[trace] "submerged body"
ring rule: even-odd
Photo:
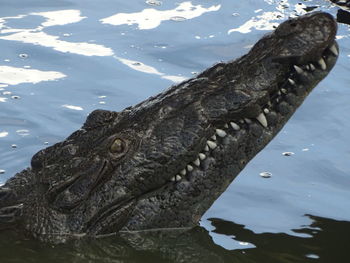
[[[338,55],[338,48],[335,42],[336,23],[330,14],[318,12],[285,21],[273,32],[263,37],[248,54],[236,60],[215,65],[197,76],[121,112],[96,110],[90,114],[82,128],[71,135],[65,140],[39,152],[32,157],[31,167],[15,175],[0,190],[0,228],[16,228],[44,241],[61,242],[77,236],[88,235],[92,236],[124,231],[179,227],[191,227],[197,224],[201,217],[251,159],[276,135],[309,93],[328,73],[335,63]]]

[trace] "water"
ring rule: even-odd
[[[0,184],[17,172],[28,166],[32,155],[40,149],[62,140],[82,125],[88,113],[97,108],[117,111],[158,93],[172,84],[192,76],[218,61],[232,59],[245,53],[264,34],[288,16],[303,13],[306,6],[336,14],[336,9],[324,0],[296,1],[259,0],[235,1],[110,1],[82,1],[0,0]],[[132,238],[118,237],[91,240],[53,247],[30,240],[24,240],[10,233],[0,232],[0,262],[97,262],[313,262],[346,262],[350,245],[350,169],[349,165],[350,95],[349,85],[350,53],[349,26],[339,24],[338,37],[341,53],[337,64],[329,76],[322,81],[280,133],[246,168],[202,218],[201,227],[185,233],[172,233],[167,235],[145,234]],[[261,172],[271,172],[271,178],[260,177]],[[285,156],[286,151],[295,154]]]

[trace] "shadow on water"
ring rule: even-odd
[[[294,230],[296,237],[283,233],[255,233],[242,225],[220,219],[210,218],[214,233],[227,236],[236,240],[247,242],[255,247],[244,249],[228,250],[216,244],[206,229],[199,227],[190,230],[162,231],[120,234],[116,237],[107,237],[99,239],[86,239],[72,242],[62,245],[49,245],[31,240],[20,239],[13,233],[2,233],[0,240],[0,257],[2,263],[13,262],[149,262],[213,262],[217,263],[224,262],[241,262],[245,263],[256,262],[262,263],[267,262],[291,263],[306,262],[346,262],[350,246],[350,222],[340,221],[310,215],[306,215],[313,221],[310,225]]]

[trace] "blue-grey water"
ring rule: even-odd
[[[337,8],[324,0],[256,0],[166,1],[58,0],[54,1],[34,0],[0,0],[0,171],[0,184],[30,164],[31,156],[39,150],[62,140],[82,125],[88,113],[97,108],[117,111],[141,101],[184,79],[188,78],[221,60],[225,61],[243,55],[263,35],[287,17],[305,13],[305,8],[310,7],[336,14]],[[201,228],[177,235],[135,237],[135,243],[114,237],[97,240],[91,240],[60,246],[51,246],[31,240],[23,240],[5,232],[0,232],[0,262],[238,262],[349,262],[350,236],[350,87],[350,27],[339,23],[338,40],[341,51],[338,62],[327,78],[320,83],[280,133],[246,168],[201,219]],[[271,178],[260,177],[261,172],[272,172]],[[284,156],[283,152],[293,152],[292,156]]]

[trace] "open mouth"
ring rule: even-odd
[[[279,83],[278,88],[270,95],[269,100],[265,105],[261,105],[261,111],[259,115],[254,118],[246,118],[234,119],[220,127],[214,128],[214,133],[207,139],[206,144],[194,160],[183,167],[176,174],[171,176],[169,181],[176,183],[186,180],[190,181],[192,176],[196,171],[205,170],[205,160],[212,156],[215,149],[229,144],[227,137],[231,137],[230,141],[234,140],[242,130],[247,131],[253,129],[253,123],[256,127],[257,123],[261,129],[273,136],[276,127],[281,120],[289,117],[302,102],[306,96],[318,82],[326,76],[335,63],[339,53],[338,44],[334,41],[329,47],[325,49],[317,61],[313,61],[300,65],[292,65],[288,74],[283,82]]]

